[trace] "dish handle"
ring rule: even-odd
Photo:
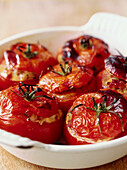
[[[127,46],[126,48],[127,40],[127,18],[125,17],[110,13],[100,12],[99,13],[95,13],[90,19],[87,24],[86,24],[80,27],[83,32],[87,32],[87,33],[98,37],[103,39],[113,47],[114,47],[121,51],[125,55],[127,55]]]

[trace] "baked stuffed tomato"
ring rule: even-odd
[[[65,62],[57,65],[53,67],[51,65],[47,73],[42,74],[42,75],[39,81],[39,85],[44,91],[52,96],[53,96],[58,100],[59,106],[63,111],[65,113],[66,113],[72,104],[75,99],[79,96],[87,92],[95,90],[95,79],[93,75],[93,71],[89,68],[69,62]]]
[[[58,140],[62,133],[63,123],[63,116],[62,112],[58,108],[58,104],[55,99],[50,97],[42,91],[39,87],[22,83],[19,83],[19,85],[11,87],[0,92],[0,111],[1,109],[0,118],[0,128],[9,132],[23,136],[23,137],[27,137],[33,140],[35,140],[46,143],[53,143],[57,140]]]
[[[108,45],[103,41],[100,39],[96,38],[92,36],[86,35],[85,35],[78,37],[78,38],[67,41],[59,50],[57,54],[58,61],[60,62],[64,60],[65,61],[69,60],[77,62],[79,64],[87,66],[91,68],[96,72],[97,72],[103,68],[104,64],[104,59],[106,59],[109,55]]]
[[[113,91],[107,90],[103,90],[105,91],[101,91],[94,93],[88,93],[81,96],[74,101],[72,106],[68,112],[66,118],[65,128],[64,133],[68,144],[76,145],[85,144],[92,144],[111,140],[118,137],[124,130],[127,120],[127,102],[120,94]]]
[[[0,90],[8,88],[10,86],[18,84],[21,81],[25,83],[36,84],[38,81],[39,76],[42,70],[46,68],[52,63],[52,65],[56,64],[57,62],[55,58],[53,58],[52,54],[43,46],[39,44],[22,43],[18,43],[13,45],[12,45],[9,50],[5,51],[3,56],[0,61]]]
[[[105,61],[105,69],[98,74],[97,77],[97,83],[98,89],[102,88],[107,89],[111,89],[116,91],[123,95],[123,98],[124,96],[126,100],[127,98],[127,57],[125,57],[121,55],[115,55],[108,57]]]

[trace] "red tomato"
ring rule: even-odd
[[[81,96],[75,100],[72,106],[68,112],[66,117],[65,128],[64,133],[68,144],[76,145],[85,144],[90,144],[102,142],[111,140],[115,138],[124,131],[127,121],[127,101],[118,93],[114,93],[116,92],[108,90],[110,91],[103,90],[105,91],[100,91],[96,93],[88,93]]]
[[[79,64],[87,66],[91,68],[96,72],[97,72],[103,68],[104,64],[104,59],[105,59],[109,56],[108,45],[103,41],[99,39],[92,36],[87,35],[83,35],[75,39],[70,40],[65,43],[63,47],[60,48],[57,54],[58,61],[60,62],[64,60],[64,61],[71,60],[76,62]]]
[[[58,104],[55,99],[48,96],[39,88],[36,86],[28,85],[21,83],[20,82],[19,87],[17,86],[11,87],[7,89],[0,92],[0,111],[1,109],[0,118],[0,128],[12,133],[20,135],[24,137],[27,137],[33,140],[35,140],[46,143],[53,143],[57,141],[60,137],[62,133],[63,123],[63,116],[62,112],[58,108]]]
[[[25,83],[28,83],[33,84],[37,83],[42,70],[47,68],[50,64],[55,65],[57,62],[55,58],[53,58],[52,54],[43,46],[39,44],[19,43],[12,45],[9,50],[5,51],[3,57],[0,62],[0,90],[5,89],[11,85],[13,86],[13,85],[17,84],[21,81]]]
[[[100,89],[104,88],[105,89],[111,89],[123,95],[124,98],[127,99],[127,69],[126,58],[123,56],[112,56],[108,57],[105,61],[105,69],[100,72],[97,76],[97,88]]]
[[[84,66],[80,66],[76,64],[66,62],[59,65],[59,64],[50,69],[49,71],[40,78],[39,85],[44,91],[53,96],[58,100],[59,105],[62,110],[66,113],[70,107],[73,101],[79,96],[89,91],[93,91],[95,88],[95,81],[92,70]]]

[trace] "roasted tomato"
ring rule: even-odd
[[[19,43],[12,45],[9,50],[5,51],[3,57],[1,58],[0,65],[0,90],[8,88],[9,86],[18,84],[21,81],[25,83],[29,83],[34,84],[38,82],[38,79],[40,74],[42,70],[46,68],[51,64],[53,65],[57,63],[56,59],[54,58],[53,57],[51,53],[43,46],[39,44]]]
[[[88,93],[81,96],[74,101],[72,106],[68,112],[66,118],[65,129],[64,131],[66,139],[69,145],[70,144],[74,145],[87,144],[92,144],[111,140],[118,137],[118,135],[122,133],[123,132],[126,125],[127,119],[127,101],[120,94],[113,91],[107,90],[108,91],[104,90],[105,91],[101,91],[94,93]]]
[[[60,108],[66,113],[72,104],[73,101],[79,96],[87,92],[95,90],[95,79],[93,75],[93,71],[91,69],[84,66],[79,65],[72,63],[64,62],[66,63],[59,64],[55,66],[50,68],[49,71],[40,78],[39,85],[44,91],[55,97],[58,101]]]
[[[127,99],[127,62],[126,64],[127,58],[121,55],[115,56],[116,55],[108,57],[105,61],[105,69],[102,71],[97,75],[97,85],[98,89],[104,88],[105,89],[111,89],[116,91],[123,95],[124,98]]]
[[[91,68],[95,71],[95,73],[102,69],[104,65],[104,59],[105,59],[109,56],[108,45],[103,41],[99,39],[92,36],[86,35],[84,35],[66,42],[63,47],[60,48],[57,54],[58,61],[60,62],[64,60],[65,61],[69,60],[74,61],[75,61],[79,64],[87,66]]]
[[[63,121],[63,116],[62,112],[58,108],[58,104],[55,99],[50,97],[42,91],[39,87],[22,83],[19,83],[19,88],[17,84],[17,86],[10,87],[0,92],[0,128],[12,133],[20,135],[24,137],[27,137],[33,140],[35,140],[46,143],[53,143],[57,140],[58,140],[62,133]]]

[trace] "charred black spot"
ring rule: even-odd
[[[63,53],[64,58],[63,56],[63,58],[64,60],[69,59],[76,60],[78,57],[78,55],[73,46],[74,41],[72,40],[68,41],[67,41],[64,46],[62,51]]]

